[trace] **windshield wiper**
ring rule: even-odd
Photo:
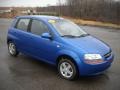
[[[68,35],[64,35],[60,37],[68,37],[75,38],[84,37],[89,35],[91,34],[83,34],[79,36]]]
[[[64,35],[60,37],[69,37],[73,38],[77,36],[69,35]]]
[[[77,37],[85,37],[91,35],[89,34],[83,34],[79,36]]]

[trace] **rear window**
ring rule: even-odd
[[[29,23],[30,19],[19,19],[17,24],[16,27],[18,29],[22,30],[27,31],[27,30]]]

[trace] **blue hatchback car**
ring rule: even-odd
[[[29,16],[20,16],[15,18],[11,26],[8,31],[7,41],[9,53],[13,56],[17,56],[20,53],[24,53],[22,54],[28,55],[37,59],[48,63],[54,65],[58,68],[59,74],[64,78],[68,80],[72,80],[77,78],[78,76],[82,76],[97,75],[101,73],[110,67],[113,60],[114,56],[110,47],[106,44],[100,40],[88,34],[84,31],[78,26],[72,22],[63,18],[52,16],[51,16],[31,15]]]

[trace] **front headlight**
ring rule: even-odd
[[[103,62],[102,57],[100,54],[85,54],[84,57],[85,63],[90,64],[98,64]]]
[[[85,54],[84,57],[85,60],[91,60],[102,59],[101,55],[99,54]]]

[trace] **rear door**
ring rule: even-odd
[[[14,34],[16,38],[15,41],[17,48],[20,52],[27,53],[29,52],[29,48],[30,38],[28,35],[29,34],[28,31],[29,27],[28,27],[30,22],[30,18],[22,18],[18,19],[18,20],[15,26],[14,30]]]

